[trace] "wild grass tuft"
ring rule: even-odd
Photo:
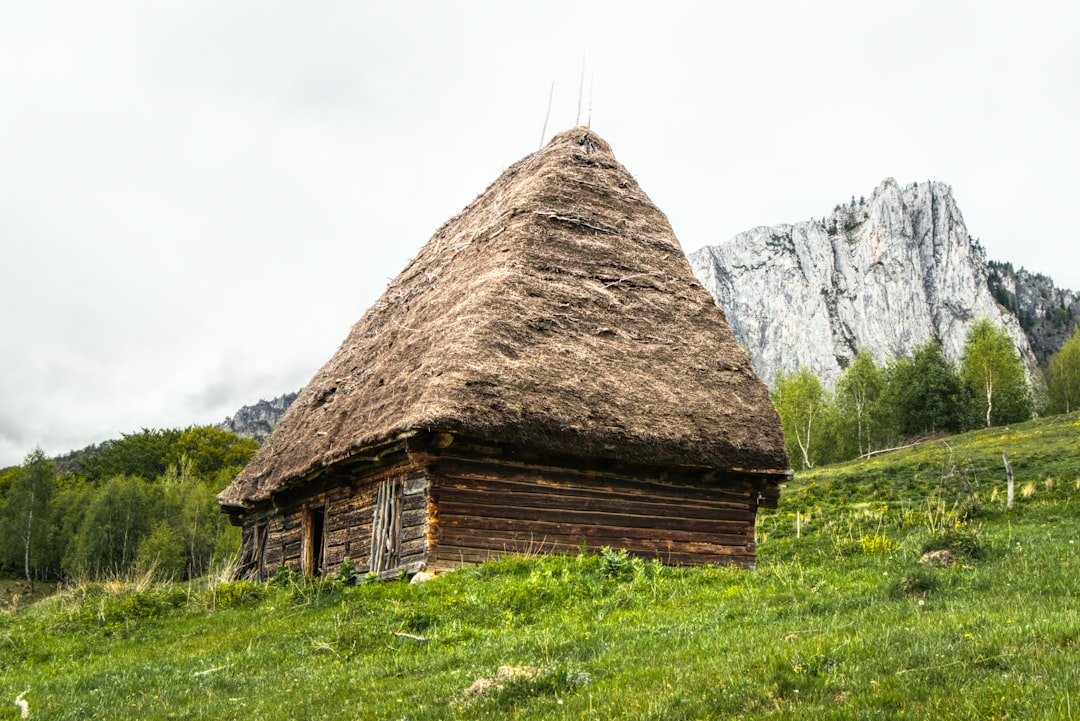
[[[982,539],[983,534],[981,524],[970,522],[965,524],[958,523],[950,528],[945,528],[929,533],[921,545],[921,552],[924,553],[941,550],[947,550],[956,557],[969,561],[977,561],[982,559],[987,555]]]

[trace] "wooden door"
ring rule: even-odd
[[[401,539],[401,512],[402,482],[400,478],[391,478],[382,482],[377,489],[372,531],[370,572],[379,573],[396,568],[400,563]]]

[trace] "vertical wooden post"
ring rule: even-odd
[[[801,511],[797,509],[796,518],[796,526],[797,538],[801,538]]]
[[[401,502],[403,486],[401,478],[392,478],[384,481],[378,486],[373,519],[370,559],[369,567],[371,572],[378,573],[396,568],[400,563],[401,529]]]
[[[1002,454],[1005,467],[1007,474],[1007,509],[1012,510],[1014,503],[1014,474],[1006,454],[1004,451]]]

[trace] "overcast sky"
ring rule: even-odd
[[[297,389],[328,359],[354,323],[434,231],[516,160],[539,147],[552,81],[554,96],[545,139],[576,124],[583,54],[586,68],[581,118],[603,137],[671,221],[685,251],[720,242],[749,227],[823,217],[838,203],[870,192],[887,176],[903,184],[931,179],[950,183],[970,230],[992,257],[1049,274],[1062,286],[1080,289],[1080,247],[1074,226],[1080,163],[1080,4],[1057,2],[519,3],[497,2],[66,2],[14,0],[0,4],[0,467],[19,463],[38,444],[51,455],[139,430],[218,422],[242,405]]]

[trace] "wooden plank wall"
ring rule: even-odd
[[[443,570],[467,563],[478,563],[508,553],[537,552],[577,553],[583,544],[594,551],[606,546],[671,564],[700,565],[708,563],[752,566],[755,560],[754,523],[760,493],[749,483],[723,488],[671,484],[569,470],[549,470],[445,458],[431,472],[431,501],[435,513],[429,569]]]
[[[678,482],[644,479],[590,469],[553,469],[488,458],[476,459],[416,454],[413,460],[375,469],[360,467],[335,479],[326,478],[306,493],[295,489],[289,497],[276,497],[278,508],[265,508],[244,518],[244,558],[253,572],[254,524],[266,522],[268,529],[264,567],[269,576],[283,563],[300,570],[303,555],[305,507],[325,507],[324,572],[333,574],[346,556],[352,560],[360,574],[370,571],[373,523],[379,486],[396,481],[400,490],[400,530],[393,568],[383,569],[386,575],[423,568],[442,570],[482,562],[508,553],[551,552],[577,553],[583,545],[594,551],[606,546],[672,564],[697,565],[708,563],[752,566],[755,560],[754,525],[757,507],[775,507],[779,489],[774,482],[752,478],[733,478],[727,484],[705,483],[690,477]]]
[[[397,478],[403,487],[398,568],[415,567],[426,560],[428,544],[427,505],[427,477],[422,469],[398,466],[380,469],[377,473],[358,474],[336,486],[289,500],[276,509],[269,508],[245,517],[243,536],[244,558],[249,557],[248,548],[254,543],[254,528],[257,523],[267,523],[267,539],[265,565],[267,575],[272,576],[278,566],[285,564],[301,571],[304,536],[303,520],[305,507],[325,507],[324,536],[324,573],[333,574],[346,556],[351,559],[360,573],[369,571],[373,521],[377,489],[386,479]]]

